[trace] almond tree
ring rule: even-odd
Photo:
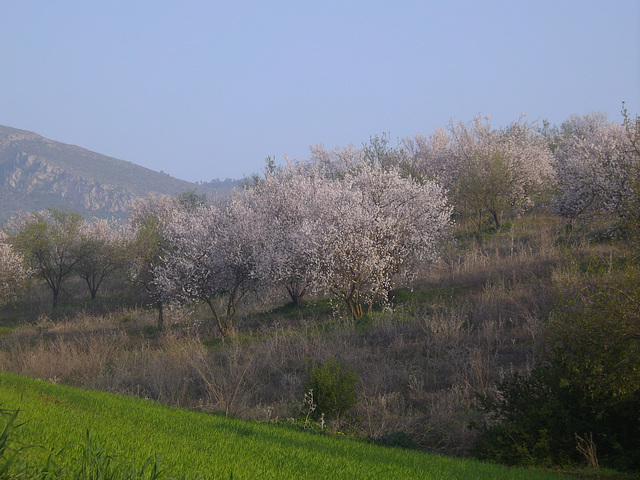
[[[180,203],[177,197],[151,194],[146,197],[136,200],[130,209],[128,233],[129,237],[128,254],[129,264],[128,273],[132,283],[142,286],[154,303],[158,311],[158,329],[162,329],[164,325],[163,309],[167,299],[162,290],[157,287],[154,281],[154,269],[161,264],[161,254],[166,244],[165,235],[166,227],[174,216],[180,209]]]
[[[284,168],[266,170],[263,177],[243,193],[243,199],[255,216],[255,225],[260,224],[262,235],[257,241],[256,248],[260,249],[260,254],[256,255],[256,267],[258,276],[266,283],[271,283],[277,286],[284,286],[295,307],[310,290],[318,287],[317,259],[320,253],[319,247],[322,240],[319,236],[318,218],[313,211],[318,200],[318,194],[328,181],[320,172],[316,165],[293,161],[289,161]]]
[[[7,236],[4,232],[0,231],[0,307],[16,301],[27,285],[31,276],[31,272],[26,265],[24,259],[7,241]]]
[[[487,220],[492,220],[496,228],[500,227],[504,214],[519,215],[532,205],[534,195],[542,191],[549,183],[552,177],[552,155],[544,139],[535,131],[534,126],[521,120],[499,130],[493,129],[488,119],[477,117],[469,124],[452,122],[446,131],[440,128],[428,139],[420,137],[404,140],[404,146],[412,163],[412,170],[427,178],[437,178],[449,191],[456,213],[471,222],[479,233]]]
[[[605,114],[595,113],[582,116],[573,115],[561,126],[561,134],[558,147],[555,153],[555,167],[558,189],[555,205],[559,214],[570,219],[583,219],[606,216],[623,220],[637,213],[634,208],[629,208],[637,194],[638,176],[638,154],[633,144],[634,133],[633,126],[626,130],[622,125],[608,121]]]
[[[182,303],[201,301],[208,305],[220,332],[224,336],[230,332],[240,302],[257,287],[255,271],[256,257],[256,244],[261,235],[253,213],[242,199],[242,194],[236,192],[224,203],[213,205],[202,205],[187,209],[178,209],[167,224],[164,234],[166,242],[161,255],[161,261],[153,270],[153,285],[163,296]]]
[[[628,147],[625,149],[628,159],[625,163],[630,190],[623,208],[623,215],[628,227],[637,232],[640,231],[640,115],[636,114],[635,118],[630,115],[623,102],[622,111],[623,119],[623,124],[628,142]]]
[[[419,179],[434,179],[447,188],[451,187],[455,181],[456,166],[451,164],[455,159],[452,154],[452,138],[444,127],[440,127],[427,137],[421,135],[417,135],[412,138],[406,138],[402,140],[402,148],[404,152],[404,165],[409,171],[412,177]]]
[[[86,252],[76,267],[76,272],[86,283],[92,299],[96,298],[97,292],[104,280],[119,268],[123,267],[126,262],[126,253],[127,239],[125,231],[117,221],[111,221],[104,219],[94,219],[90,221],[84,221],[80,229],[81,243]]]
[[[351,165],[344,178],[332,180],[320,193],[314,213],[319,220],[321,244],[319,279],[333,294],[344,301],[352,317],[357,319],[369,313],[376,299],[384,300],[402,274],[409,279],[421,263],[436,260],[441,241],[446,237],[450,221],[451,210],[447,205],[443,189],[433,181],[417,182],[409,178],[403,178],[396,166],[385,168],[377,163],[361,161]]]

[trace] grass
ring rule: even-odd
[[[242,421],[204,413],[168,407],[146,400],[69,387],[10,374],[2,373],[0,377],[0,401],[4,409],[20,409],[20,420],[26,422],[20,428],[20,438],[25,443],[43,446],[46,450],[30,448],[24,454],[27,461],[36,462],[45,450],[59,451],[69,445],[77,444],[89,431],[107,455],[116,455],[132,464],[143,465],[151,458],[160,458],[167,474],[189,478],[282,479],[316,478],[365,479],[551,479],[568,478],[564,475],[530,469],[513,469],[466,459],[457,459],[425,454],[411,450],[382,447],[361,441],[313,433],[288,425]]]

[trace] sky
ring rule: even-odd
[[[145,1],[0,0],[0,124],[35,132],[50,139],[79,146],[193,182],[241,178],[261,171],[268,156],[283,164],[285,157],[308,159],[310,146],[319,144],[328,149],[350,145],[360,146],[373,136],[387,134],[395,146],[398,139],[429,134],[451,120],[469,122],[475,115],[489,115],[495,127],[507,125],[525,115],[528,120],[560,124],[571,115],[605,111],[611,120],[621,121],[622,101],[633,115],[640,113],[640,0],[366,1]]]

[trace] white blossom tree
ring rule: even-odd
[[[159,263],[153,270],[153,285],[165,297],[181,303],[201,301],[208,305],[220,332],[224,336],[230,332],[239,304],[256,286],[256,245],[261,235],[253,213],[242,199],[242,194],[235,192],[226,202],[213,205],[200,205],[175,211],[164,232],[165,242]]]
[[[452,138],[444,127],[440,127],[427,137],[421,135],[417,135],[412,138],[405,138],[402,142],[402,148],[404,152],[404,160],[406,167],[414,178],[419,179],[434,179],[447,188],[449,188],[453,185],[457,168],[451,164],[455,159],[452,154]]]
[[[15,302],[24,291],[29,281],[32,272],[26,265],[23,256],[16,252],[12,246],[8,243],[7,236],[4,232],[0,231],[0,307]]]
[[[488,118],[477,117],[468,124],[451,122],[447,130],[440,128],[427,139],[419,136],[412,139],[406,139],[403,144],[412,165],[411,170],[426,178],[435,178],[449,191],[456,213],[469,221],[479,233],[486,221],[491,220],[498,229],[505,214],[519,215],[532,205],[534,196],[548,185],[552,177],[552,154],[543,138],[536,132],[534,126],[521,119],[502,129],[493,129]]]
[[[640,231],[640,115],[636,114],[634,118],[628,111],[623,103],[622,107],[623,123],[628,141],[628,147],[625,149],[628,160],[626,163],[627,174],[630,190],[623,208],[623,217],[628,227],[636,233]]]
[[[604,215],[614,218],[623,219],[638,213],[631,211],[628,207],[634,204],[633,200],[637,195],[638,173],[638,154],[633,144],[633,127],[627,130],[623,125],[608,121],[605,114],[595,113],[582,116],[573,115],[562,125],[559,144],[555,154],[555,168],[558,190],[555,205],[559,214],[570,219],[585,219]]]
[[[433,260],[437,257],[439,245],[446,236],[451,214],[443,189],[433,181],[418,182],[401,176],[398,167],[393,166],[386,168],[377,163],[361,161],[351,165],[342,179],[335,179],[326,186],[315,205],[315,212],[321,232],[321,252],[318,257],[320,280],[332,294],[344,301],[352,317],[356,319],[368,314],[377,298],[384,300],[401,274],[410,278],[419,263]]]
[[[319,200],[319,195],[329,182],[317,165],[288,160],[286,166],[277,170],[272,169],[266,170],[263,177],[243,193],[243,199],[255,216],[254,223],[262,233],[255,246],[262,252],[256,255],[256,273],[263,283],[284,287],[289,295],[295,307],[310,290],[318,289],[318,257],[321,251],[320,246],[324,240],[320,237],[322,230],[318,224],[319,218],[315,213],[316,204]]]

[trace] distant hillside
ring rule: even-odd
[[[127,162],[74,146],[47,139],[35,133],[0,125],[0,223],[19,210],[34,211],[53,206],[75,210],[85,215],[99,217],[124,216],[132,200],[150,193],[175,194],[191,190],[211,196],[226,194],[240,182],[230,180],[196,184],[174,178],[165,173],[161,173]]]

